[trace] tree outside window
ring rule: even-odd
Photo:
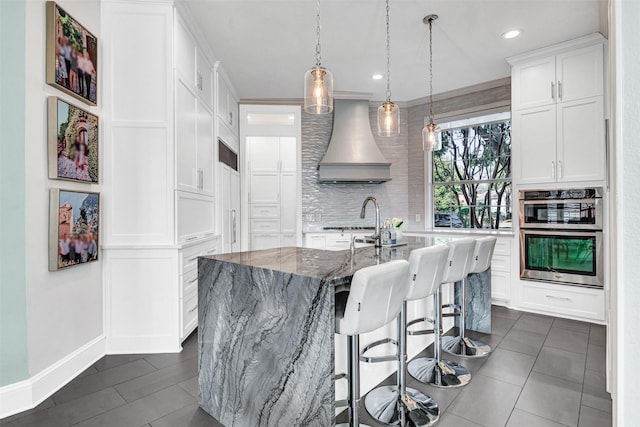
[[[442,148],[433,152],[434,227],[462,228],[508,229],[512,227],[511,195],[512,191],[511,174],[511,120],[478,124],[441,131],[439,136],[442,142]]]

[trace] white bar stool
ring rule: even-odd
[[[441,292],[441,285],[434,293],[434,329],[433,358],[420,358],[412,360],[407,366],[409,374],[420,382],[439,387],[460,387],[465,385],[471,380],[471,374],[464,366],[441,358],[442,313]],[[441,284],[454,283],[467,276],[475,245],[475,239],[461,239],[446,243],[449,248],[448,258]],[[407,325],[430,320],[426,318],[413,320]],[[410,336],[422,333],[431,333],[431,331],[418,331],[418,333],[409,332]]]
[[[360,398],[359,357],[359,335],[379,328],[391,322],[401,311],[407,284],[406,278],[409,270],[409,263],[404,260],[396,260],[382,264],[363,268],[355,272],[352,279],[348,297],[343,315],[337,315],[335,321],[336,333],[348,336],[348,353],[349,363],[347,375],[337,375],[336,379],[347,378],[349,385],[348,400],[336,402],[336,406],[349,406],[349,423],[338,424],[339,427],[351,427],[364,426],[359,423],[358,407]]]
[[[460,331],[458,336],[448,336],[442,337],[442,348],[445,352],[462,357],[471,358],[486,357],[491,351],[491,347],[487,344],[479,340],[475,340],[466,336],[466,292],[468,285],[468,275],[461,281],[460,296],[460,305],[458,308],[460,311]],[[476,242],[470,268],[468,274],[483,272],[490,268],[492,258],[497,238],[492,236],[477,239]]]
[[[416,389],[406,387],[406,374],[407,352],[406,338],[407,332],[407,301],[421,300],[434,294],[440,285],[447,261],[449,248],[443,245],[412,250],[409,259],[408,287],[402,309],[398,317],[398,358],[397,386],[381,386],[368,393],[365,399],[365,406],[370,416],[383,423],[404,426],[407,419],[411,419],[414,424],[422,426],[432,426],[439,420],[439,408],[436,402],[430,397]],[[397,403],[401,400],[402,404]]]

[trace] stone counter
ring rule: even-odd
[[[336,287],[348,286],[354,273],[360,268],[395,259],[408,259],[411,250],[438,243],[427,237],[409,237],[407,245],[393,248],[358,248],[352,255],[349,250],[339,252],[293,247],[212,256],[199,258],[198,275],[198,317],[200,406],[225,426],[315,426],[324,427],[333,425],[334,409],[334,309]]]

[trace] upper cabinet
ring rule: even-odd
[[[238,99],[234,89],[231,83],[219,64],[216,69],[217,93],[217,114],[219,122],[234,134],[237,139],[238,129]]]
[[[203,51],[197,45],[180,16],[176,13],[175,26],[175,55],[176,59],[175,70],[175,121],[176,149],[176,189],[214,197],[215,157],[215,149],[213,101],[213,70]]]
[[[176,77],[184,82],[189,89],[200,98],[204,105],[213,110],[214,102],[213,80],[214,78],[213,67],[207,58],[206,54],[199,46],[187,28],[187,26],[178,13],[176,16],[175,35],[175,61]]]
[[[604,86],[603,73],[604,68],[603,63],[604,56],[602,43],[601,43],[558,54],[523,62],[513,66],[512,73],[512,102],[514,110],[522,109],[563,102],[567,102],[595,96],[603,95]]]
[[[517,184],[532,184],[564,182],[601,181],[605,179],[606,151],[604,101],[604,56],[605,40],[601,35],[596,34],[507,59],[512,66],[512,119],[513,175]]]

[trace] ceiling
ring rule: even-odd
[[[606,35],[606,0],[436,0],[430,1],[390,0],[391,61],[391,89],[393,101],[411,101],[428,95],[428,26],[421,21],[426,14],[436,13],[440,18],[433,24],[433,87],[436,94],[508,76],[510,72],[506,57],[599,31]],[[215,53],[232,79],[241,99],[278,99],[303,98],[303,73],[315,64],[315,0],[183,0]],[[374,73],[386,74],[385,19],[385,0],[321,0],[321,30],[322,64],[333,73],[335,90],[373,93],[373,100],[384,100],[386,79],[374,81],[371,77]],[[500,37],[503,32],[513,28],[521,28],[522,34],[517,39],[505,40]]]

